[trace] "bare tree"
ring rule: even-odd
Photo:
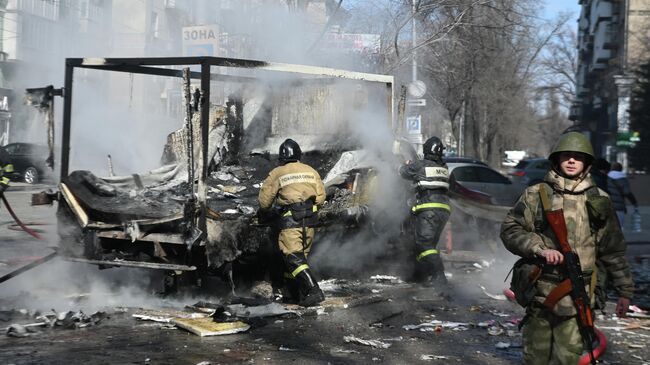
[[[537,103],[540,84],[547,88],[551,82],[559,89],[553,93],[563,101],[560,87],[565,88],[568,96],[571,89],[571,68],[570,36],[566,27],[567,15],[541,30],[540,21],[536,16],[537,3],[531,0],[377,0],[369,2],[372,10],[383,17],[379,23],[388,25],[382,29],[382,48],[385,70],[396,75],[398,80],[408,81],[406,63],[417,53],[420,75],[429,86],[429,97],[445,108],[451,121],[454,136],[458,141],[460,121],[464,123],[464,138],[465,153],[497,164],[505,148],[534,145],[529,136],[538,131],[539,122],[545,118],[546,109]],[[407,31],[415,15],[419,34],[414,47]],[[547,59],[548,48],[559,54],[556,60]],[[556,52],[561,46],[566,53]],[[412,6],[417,10],[413,15]]]

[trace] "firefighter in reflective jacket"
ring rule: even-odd
[[[444,146],[439,137],[430,137],[423,146],[424,157],[422,160],[408,161],[399,168],[400,175],[405,179],[412,181],[415,185],[416,203],[410,210],[415,216],[415,245],[416,251],[415,280],[436,285],[447,284],[443,263],[437,248],[442,231],[450,215],[450,210],[448,192],[449,185],[448,180],[449,174],[446,164],[442,161]]]
[[[272,170],[264,181],[258,196],[261,213],[275,211],[280,216],[275,221],[275,227],[278,240],[278,245],[284,266],[286,281],[289,286],[297,286],[297,303],[302,306],[312,306],[324,301],[324,295],[310,269],[307,262],[307,256],[310,251],[315,231],[313,227],[318,223],[317,206],[322,205],[325,199],[325,191],[323,183],[317,171],[311,167],[300,162],[301,156],[301,150],[298,144],[292,139],[286,139],[279,148],[279,160],[281,165]],[[271,270],[272,280],[275,287],[277,283],[273,276],[277,279],[277,269]]]
[[[0,149],[0,196],[6,191],[9,186],[9,180],[8,175],[14,172],[14,166],[10,163],[10,159],[8,154],[4,149]]]

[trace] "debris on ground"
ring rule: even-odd
[[[359,352],[360,351],[350,349],[334,348],[331,351],[331,353],[337,353],[354,354],[358,354]]]
[[[186,330],[202,337],[207,336],[211,336],[224,335],[244,332],[250,329],[250,325],[240,321],[234,322],[216,322],[211,318],[175,318],[171,322],[178,327]]]
[[[283,345],[280,345],[278,349],[278,351],[294,352],[298,352],[296,351],[298,350],[290,348]]]
[[[479,284],[479,288],[480,287],[484,294],[493,299],[497,300],[506,301],[507,299],[507,297],[505,295],[501,294],[493,294],[488,292],[486,288],[482,285]]]
[[[405,330],[413,330],[417,329],[423,332],[441,331],[441,329],[446,328],[450,328],[457,331],[462,331],[467,330],[469,325],[468,323],[433,320],[432,321],[423,323],[416,325],[405,325],[401,327]]]
[[[29,332],[28,328],[22,325],[18,324],[13,324],[8,327],[6,332],[7,336],[14,337],[25,337],[29,336]]]
[[[383,348],[385,349],[390,347],[391,345],[390,343],[379,341],[381,340],[367,340],[350,335],[348,336],[344,336],[343,339],[346,343],[354,343],[362,345],[369,346],[377,348]]]
[[[495,348],[500,349],[507,349],[511,347],[511,343],[507,342],[499,342],[495,344]]]
[[[400,284],[404,283],[402,280],[395,276],[385,275],[375,275],[370,277],[370,280],[378,283],[387,284]]]
[[[231,314],[232,316],[240,318],[250,318],[267,317],[278,316],[288,314],[296,314],[296,312],[292,310],[288,309],[280,303],[273,302],[269,304],[257,306],[248,306],[241,304],[236,304],[227,306],[227,312]]]
[[[181,318],[192,319],[209,317],[211,314],[206,313],[188,312],[181,311],[177,310],[167,309],[140,309],[135,313],[131,316],[137,319],[166,323],[171,323],[173,319]]]
[[[34,332],[36,327],[59,327],[69,329],[83,328],[96,325],[106,318],[108,318],[108,313],[100,311],[88,315],[81,311],[74,312],[72,311],[56,313],[53,309],[51,312],[43,314],[37,312],[32,313],[17,311],[15,312],[25,316],[33,317],[36,322],[32,323],[15,323],[4,329],[7,335],[13,337],[25,337]],[[10,315],[7,319],[12,319]]]
[[[490,326],[487,331],[489,335],[496,336],[498,336],[504,334],[505,330],[501,327],[497,326]]]
[[[433,360],[444,360],[451,359],[447,356],[437,355],[435,355],[424,354],[420,356],[420,360],[424,361]]]

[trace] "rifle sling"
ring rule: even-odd
[[[546,216],[549,223],[553,228],[553,224],[565,224],[559,223],[559,219],[564,220],[562,209],[553,211],[549,197],[548,186],[545,184],[541,184],[539,192],[544,213]],[[558,284],[549,294],[545,300],[543,305],[550,310],[552,310],[559,300],[565,296],[570,294],[572,290],[572,284],[569,279],[565,279]],[[566,254],[566,253],[571,252],[571,248],[566,239],[566,237],[557,237],[558,241],[560,244],[562,253]]]
[[[543,210],[548,222],[556,236],[557,240],[560,245],[560,250],[564,255],[572,251],[570,244],[568,242],[566,235],[566,224],[562,209],[552,210],[551,202],[549,198],[548,186],[543,182],[540,186],[539,193],[542,204]],[[558,231],[565,233],[563,234],[558,234]]]
[[[567,295],[571,294],[572,288],[572,284],[569,279],[565,279],[565,280],[559,283],[548,295],[545,300],[542,304],[549,310],[552,311],[554,307],[560,299]]]

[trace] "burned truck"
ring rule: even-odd
[[[370,191],[377,173],[373,167],[377,154],[358,151],[365,147],[355,131],[359,127],[393,131],[393,77],[310,66],[216,57],[184,57],[179,58],[71,58],[66,61],[58,201],[59,253],[69,260],[97,265],[101,268],[124,266],[162,270],[167,274],[166,286],[173,289],[181,283],[198,284],[208,274],[221,274],[233,285],[238,273],[252,273],[265,269],[259,262],[249,258],[263,256],[268,246],[268,228],[257,217],[257,195],[263,179],[276,164],[274,153],[282,140],[288,137],[297,139],[305,151],[304,160],[316,168],[324,179],[328,192],[328,202],[320,214],[321,230],[331,226],[355,226],[367,212]],[[160,147],[161,167],[142,173],[134,173],[124,176],[99,176],[88,170],[70,171],[70,147],[80,141],[71,139],[71,127],[77,123],[93,123],[73,116],[73,78],[75,71],[86,69],[147,75],[175,79],[182,90],[184,117],[181,129],[170,131],[165,145]]]

